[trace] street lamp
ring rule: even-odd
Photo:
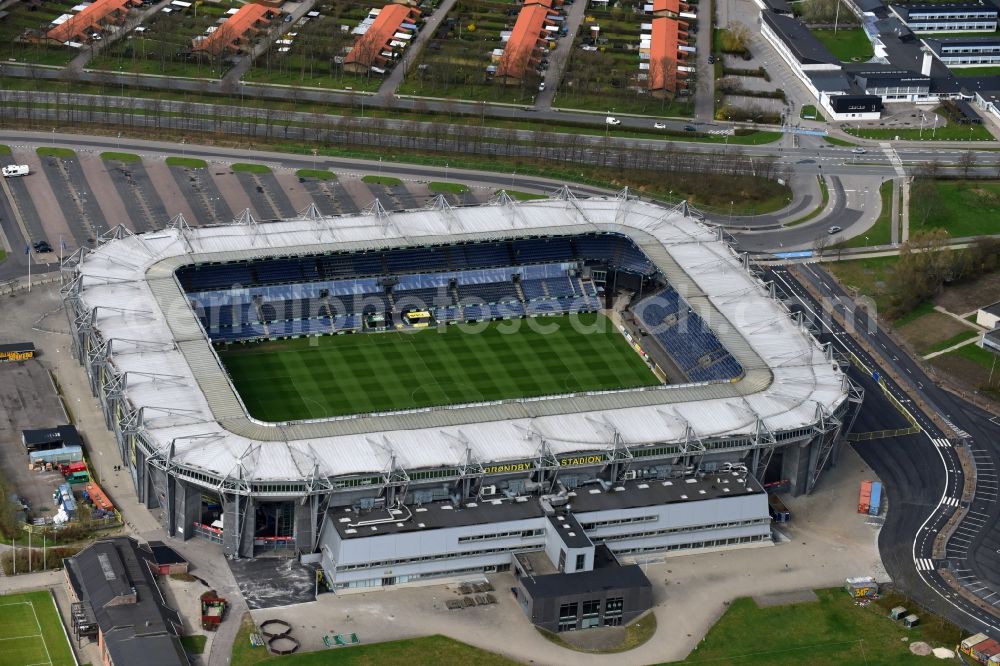
[[[869,247],[870,241],[869,237],[868,236],[864,236],[864,238],[866,242],[866,248]]]

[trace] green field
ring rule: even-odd
[[[656,385],[658,380],[604,315],[585,314],[527,320],[523,319],[409,332],[372,333],[305,338],[235,346],[219,353],[251,416],[268,421],[285,421],[377,411],[408,409],[460,403],[571,393],[570,392]]]
[[[750,598],[736,599],[688,658],[678,664],[739,664],[743,666],[797,666],[808,663],[812,666],[926,664],[936,661],[931,657],[921,657],[909,653],[909,641],[925,641],[932,645],[953,648],[961,637],[958,629],[918,609],[922,624],[910,631],[889,619],[885,601],[904,600],[899,595],[891,594],[865,608],[858,607],[842,589],[816,590],[817,601],[761,608]]]
[[[0,643],[4,647],[0,654],[0,666],[23,666],[29,664],[43,664],[55,666],[72,666],[75,662],[51,594],[46,591],[0,596]]]
[[[1000,180],[951,180],[939,179],[912,189],[910,208],[910,233],[935,228],[944,228],[952,238],[969,237],[996,233],[996,216],[1000,206]]]
[[[831,53],[843,62],[852,62],[866,61],[872,57],[874,53],[872,45],[862,28],[854,28],[850,29],[841,29],[835,32],[829,29],[816,29],[811,32],[829,49]]]

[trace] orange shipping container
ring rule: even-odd
[[[96,507],[109,511],[114,509],[113,505],[104,493],[102,489],[95,483],[91,482],[86,485],[85,489],[91,501]]]
[[[871,497],[872,485],[871,481],[866,480],[862,482],[861,487],[858,506],[858,513],[869,514]]]

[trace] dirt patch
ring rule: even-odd
[[[937,343],[951,338],[965,331],[971,329],[952,317],[936,312],[931,312],[899,328],[898,331],[915,350],[923,350]]]
[[[909,648],[910,652],[919,656],[928,656],[932,654],[932,648],[926,643],[921,641],[918,641],[910,643]]]
[[[603,652],[612,650],[622,644],[625,639],[625,627],[600,627],[589,629],[585,631],[565,632],[558,637],[564,641],[579,650],[591,652]]]
[[[932,365],[948,374],[956,381],[961,381],[964,386],[975,388],[986,385],[989,377],[989,370],[970,360],[953,354],[945,354],[929,360]]]
[[[753,599],[756,605],[760,608],[789,605],[801,603],[816,602],[818,598],[813,590],[809,589],[789,592],[754,596]]]
[[[971,282],[964,283],[954,287],[946,287],[934,302],[949,311],[958,314],[964,314],[975,310],[981,307],[1000,301],[1000,271],[982,276]]]

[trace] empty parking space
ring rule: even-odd
[[[346,195],[351,199],[358,210],[363,210],[372,204],[376,196],[373,191],[367,184],[356,178],[342,178],[341,184]],[[383,201],[383,205],[387,208],[389,207]]]
[[[306,179],[300,179],[292,170],[279,170],[272,175],[276,183],[281,192],[285,195],[289,202],[290,207],[296,212],[300,212],[313,203],[319,204],[307,188],[305,182],[299,182]],[[320,211],[326,213],[325,209],[321,207]]]
[[[86,246],[91,233],[81,224],[70,224],[67,216],[70,210],[64,210],[62,203],[56,196],[51,183],[46,172],[42,170],[42,161],[33,150],[26,149],[15,151],[18,163],[27,164],[33,172],[31,176],[20,179],[12,179],[11,183],[18,187],[23,185],[24,191],[36,213],[37,218],[43,230],[43,236],[48,238],[53,247],[57,247],[58,239],[62,236],[70,248]],[[21,209],[23,214],[27,210],[27,205]],[[19,204],[21,203],[20,197],[15,193]]]
[[[98,202],[102,214],[110,227],[114,227],[119,224],[123,224],[132,231],[147,231],[141,219],[137,221],[134,206],[127,206],[114,182],[108,173],[108,165],[96,155],[90,154],[80,154],[79,159],[80,168],[94,199]]]
[[[162,229],[170,219],[160,198],[151,184],[142,162],[125,163],[116,161],[103,161],[105,175],[109,178],[127,209],[135,229],[141,232]]]
[[[173,175],[172,168],[167,166],[165,161],[158,160],[146,160],[143,165],[151,187],[162,203],[166,217],[170,220],[178,214],[183,215],[190,224],[197,224],[199,219],[195,214],[196,206],[192,206],[182,192]]]
[[[231,171],[227,165],[210,164],[207,173],[206,182],[211,181],[231,213],[228,221],[241,214],[244,210],[249,209],[257,221],[274,217],[268,214],[266,210],[258,210],[247,191],[237,178],[237,174]]]
[[[192,219],[187,220],[191,224],[211,224],[231,221],[234,216],[232,210],[209,174],[208,169],[196,168],[191,169],[177,166],[169,166],[168,168],[184,198],[196,212]]]
[[[346,214],[353,214],[358,212],[360,208],[349,195],[339,181],[333,180],[303,179],[301,185],[317,206],[321,213],[329,215]]]

